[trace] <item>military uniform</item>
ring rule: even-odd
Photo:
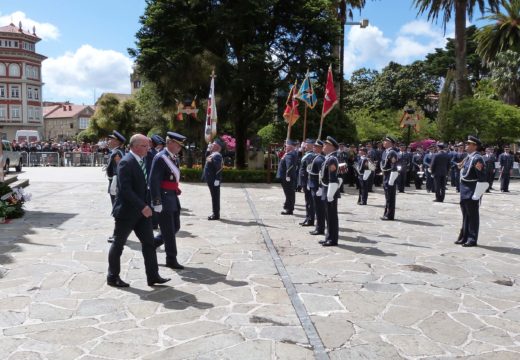
[[[368,196],[369,184],[369,180],[372,173],[369,168],[369,160],[364,153],[357,161],[357,166],[359,190],[358,200],[357,205],[366,205]]]
[[[496,156],[492,149],[489,149],[483,157],[485,162],[486,168],[486,179],[489,185],[487,192],[489,192],[492,188],[494,182],[495,170],[496,166],[495,164],[496,160]]]
[[[459,145],[459,149],[459,151],[454,155],[451,161],[452,170],[454,171],[454,178],[456,190],[458,192],[460,192],[460,174],[461,170],[459,168],[459,164],[463,161],[467,154],[463,151],[460,150],[461,145]]]
[[[176,234],[180,228],[180,217],[181,205],[178,197],[181,192],[179,187],[180,175],[180,170],[175,162],[176,155],[165,148],[154,157],[149,178],[149,184],[154,211],[159,212],[159,225],[161,230],[162,242],[164,242],[166,255],[166,266],[176,269],[182,269],[183,267],[177,263],[177,253]],[[168,139],[182,145],[186,138],[179,134],[172,132],[168,132]],[[156,246],[162,245],[159,241]]]
[[[397,180],[398,190],[401,194],[405,192],[405,186],[407,183],[408,172],[411,162],[410,155],[404,148],[398,152],[398,168],[399,176]]]
[[[423,163],[423,156],[422,152],[418,151],[417,152],[413,154],[412,161],[412,171],[414,179],[415,188],[419,190],[422,188],[423,180],[423,175],[421,172],[422,167]]]
[[[397,167],[398,161],[398,156],[396,151],[393,147],[396,141],[393,137],[388,136],[384,139],[392,144],[392,146],[387,148],[383,153],[381,163],[381,167],[384,177],[383,182],[385,194],[385,211],[382,220],[394,220],[395,215],[396,193],[396,185],[395,181],[398,176],[398,171]]]
[[[308,169],[308,186],[311,192],[315,213],[316,225],[314,230],[309,233],[313,235],[321,235],[325,233],[325,225],[326,215],[325,204],[321,197],[320,182],[320,171],[325,160],[325,155],[316,152],[316,147],[321,150],[323,143],[321,140],[316,140],[315,155]]]
[[[462,223],[462,227],[457,240],[455,244],[461,244],[466,247],[477,246],[479,227],[479,214],[480,198],[482,194],[488,187],[485,176],[485,167],[484,160],[478,151],[474,151],[465,158],[461,171],[460,182],[460,205],[463,219]],[[481,145],[480,140],[472,136],[468,136],[468,143],[475,144],[477,147]]]
[[[285,197],[284,208],[282,215],[292,215],[295,203],[295,194],[297,182],[297,177],[298,155],[296,150],[292,150],[285,153],[279,163],[277,174],[277,178],[281,180],[281,182]],[[287,140],[287,145],[296,146],[295,142],[291,140]]]
[[[510,173],[513,166],[514,160],[513,156],[509,153],[509,149],[505,149],[504,153],[500,154],[498,161],[501,167],[501,188],[500,188],[502,192],[509,192]]]
[[[299,169],[299,183],[303,190],[305,198],[306,219],[299,225],[306,226],[313,226],[315,219],[315,212],[314,203],[311,190],[308,183],[309,181],[308,166],[312,164],[312,162],[317,155],[312,150],[306,152],[302,158]],[[309,144],[314,144],[314,140],[309,139],[305,142]]]
[[[431,173],[434,179],[434,185],[436,197],[435,201],[439,202],[443,202],[445,197],[446,184],[447,180],[447,176],[449,171],[451,158],[449,154],[444,151],[445,144],[441,143],[437,145],[440,150],[432,157],[431,166]]]
[[[108,180],[108,191],[111,201],[112,208],[115,204],[117,189],[116,191],[117,175],[117,170],[118,162],[124,157],[125,153],[124,143],[126,142],[126,138],[121,134],[115,130],[108,137],[119,141],[120,145],[111,149],[108,162],[106,169],[106,173]],[[111,243],[114,241],[114,234],[108,238],[108,242]]]
[[[320,170],[321,198],[325,203],[326,215],[326,222],[327,226],[325,240],[320,242],[324,246],[334,246],[338,245],[339,231],[338,213],[337,206],[337,201],[340,196],[339,190],[340,180],[338,172],[339,168],[339,164],[335,150],[326,156],[324,161]],[[337,142],[332,137],[328,136],[325,143],[329,144],[337,150],[339,146]]]
[[[208,220],[220,220],[220,188],[222,180],[223,161],[223,157],[219,151],[215,151],[210,154],[206,159],[206,161],[203,172],[202,179],[207,182],[208,188],[209,188],[212,200],[212,215],[208,216]],[[214,144],[218,145],[220,149],[224,148],[224,144],[221,140],[217,139]]]
[[[424,155],[423,160],[423,167],[426,179],[426,189],[428,193],[434,191],[434,185],[430,167],[433,156],[434,155],[432,151],[428,151],[428,153]]]

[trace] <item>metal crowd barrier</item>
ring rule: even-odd
[[[60,166],[60,156],[58,152],[29,152],[28,155],[28,166]]]
[[[64,161],[63,162],[63,166],[105,166],[108,162],[109,156],[102,153],[96,153],[74,152],[66,152],[63,156]]]

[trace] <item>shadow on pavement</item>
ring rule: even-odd
[[[342,236],[337,237],[339,238],[339,240],[354,242],[363,243],[374,244],[378,243],[378,241],[367,239],[366,237],[360,236],[354,237],[350,237],[342,235]]]
[[[214,305],[210,303],[196,301],[198,300],[195,295],[187,293],[166,285],[153,287],[155,289],[148,291],[130,287],[124,288],[120,288],[121,290],[138,295],[143,300],[148,301],[152,301],[160,303],[167,309],[182,310],[192,307],[199,309],[208,309],[214,307]]]
[[[381,257],[398,256],[394,253],[388,253],[376,248],[370,247],[359,247],[341,244],[338,244],[338,247],[342,249],[351,251],[356,253],[360,253],[364,255],[381,256]]]
[[[230,286],[237,287],[248,285],[248,283],[243,281],[227,280],[226,275],[224,274],[218,273],[212,270],[205,268],[186,267],[183,271],[179,273],[183,281],[192,282],[194,283],[210,285],[218,283],[222,283]]]
[[[396,221],[404,223],[413,225],[428,226],[432,226],[436,227],[443,226],[440,224],[436,224],[429,222],[417,220],[412,220],[396,219]]]
[[[478,245],[480,248],[497,252],[502,253],[507,253],[515,255],[520,255],[520,249],[518,248],[504,247],[496,246],[492,246]]]
[[[259,224],[255,221],[254,220],[248,221],[240,221],[236,220],[222,219],[221,217],[220,222],[227,224],[241,226],[259,226]],[[264,223],[263,226],[268,227],[274,227]]]

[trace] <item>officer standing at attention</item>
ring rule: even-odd
[[[486,181],[484,159],[477,150],[481,145],[480,139],[469,135],[466,144],[466,150],[468,154],[462,165],[460,176],[460,205],[462,213],[462,226],[457,240],[454,244],[461,244],[465,247],[470,247],[477,246],[479,227],[479,213],[480,199],[483,193],[487,190],[488,184]]]
[[[320,185],[320,176],[319,176],[322,165],[325,160],[325,157],[322,152],[324,143],[320,140],[317,139],[313,147],[314,157],[311,163],[307,168],[308,174],[308,186],[311,192],[315,213],[316,225],[314,230],[309,232],[312,235],[325,235],[325,227],[326,215],[325,202],[322,200],[321,195],[322,191]]]
[[[325,160],[321,168],[320,172],[322,195],[321,193],[322,199],[326,204],[326,218],[327,228],[325,240],[319,242],[324,246],[338,246],[339,228],[338,219],[337,200],[340,196],[339,189],[341,180],[338,176],[339,163],[336,155],[339,145],[335,139],[329,136],[325,140],[323,150],[325,154]]]
[[[490,193],[489,192],[494,189],[492,187],[494,182],[495,170],[496,166],[495,164],[496,160],[496,156],[492,147],[487,147],[486,150],[486,154],[485,152],[484,158],[486,169],[486,178],[489,185],[489,187],[486,191],[486,192]]]
[[[424,156],[423,159],[423,167],[426,179],[426,189],[429,194],[432,191],[434,191],[434,187],[433,178],[431,172],[431,167],[430,169],[432,159],[434,154],[434,148],[435,146],[433,144],[429,146],[428,151]]]
[[[450,155],[445,151],[445,143],[438,143],[437,147],[439,151],[433,155],[430,167],[431,173],[434,179],[434,183],[435,193],[436,198],[433,200],[436,202],[444,202],[445,195],[447,176],[449,171],[451,159]]]
[[[305,202],[306,216],[303,222],[300,223],[301,226],[314,226],[315,216],[314,202],[312,196],[311,190],[308,183],[309,181],[308,166],[311,165],[313,160],[316,155],[313,151],[314,140],[310,139],[306,139],[304,147],[305,152],[301,160],[301,164],[299,168],[299,183],[303,190],[305,198]]]
[[[369,186],[369,180],[372,172],[369,168],[369,160],[367,157],[367,149],[362,146],[359,150],[359,155],[360,155],[359,159],[356,164],[358,171],[358,175],[359,193],[357,205],[367,205],[368,192]]]
[[[277,174],[277,178],[281,180],[283,190],[285,195],[284,210],[280,213],[283,215],[292,215],[294,210],[295,200],[295,194],[297,182],[297,177],[298,155],[295,147],[296,142],[287,138],[285,146],[285,153],[279,163]]]
[[[398,189],[399,193],[404,193],[406,184],[408,180],[407,181],[408,169],[410,164],[410,160],[409,154],[406,150],[406,144],[401,143],[399,147],[398,158],[398,168],[399,176],[397,180]]]
[[[457,152],[452,159],[452,168],[454,167],[455,172],[454,175],[455,185],[457,193],[460,192],[460,175],[461,169],[459,165],[460,163],[461,165],[464,159],[467,155],[465,152],[464,145],[463,143],[459,143],[458,145],[457,143]]]
[[[423,163],[423,152],[422,147],[418,146],[415,153],[413,154],[412,161],[412,171],[414,179],[415,188],[419,191],[422,187],[423,181],[423,175],[422,171]]]
[[[212,215],[208,216],[208,220],[220,220],[220,187],[222,179],[223,159],[221,152],[225,147],[225,143],[221,140],[217,138],[212,142],[210,149],[210,154],[206,157],[206,161],[203,172],[202,179],[207,182],[210,191],[212,202]]]
[[[396,186],[395,182],[399,174],[397,168],[398,160],[398,156],[394,146],[396,142],[395,138],[391,136],[386,136],[383,143],[385,150],[382,155],[381,166],[384,178],[383,182],[385,194],[385,211],[381,220],[394,220],[395,215],[396,193]]]
[[[499,155],[499,159],[498,160],[500,164],[501,168],[501,192],[509,192],[510,172],[513,166],[514,160],[513,156],[509,152],[509,146],[505,144],[503,153]]]
[[[160,242],[156,239],[155,247],[160,247],[164,242],[166,255],[166,267],[174,269],[184,269],[184,267],[178,263],[177,258],[176,234],[180,228],[180,213],[181,209],[180,202],[178,198],[181,192],[179,187],[180,175],[180,170],[175,163],[175,159],[178,153],[182,150],[186,137],[180,134],[173,132],[167,132],[166,147],[160,152],[154,158],[149,179],[149,184],[154,211],[159,214],[159,224],[161,231],[162,238]]]
[[[126,142],[126,138],[121,134],[118,131],[114,130],[112,134],[108,135],[109,140],[108,142],[108,146],[111,151],[106,169],[106,174],[109,180],[108,191],[110,196],[112,207],[114,206],[117,190],[117,167],[119,162],[125,154],[124,143]],[[108,242],[111,243],[114,241],[114,234],[108,238]]]
[[[165,142],[163,138],[159,135],[155,134],[150,137],[151,142],[151,146],[148,152],[146,160],[147,168],[148,173],[150,173],[151,167],[153,160],[153,159],[158,152],[159,152],[164,148]]]

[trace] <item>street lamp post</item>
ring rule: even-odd
[[[346,8],[346,1],[342,0],[340,3],[340,9],[341,31],[341,38],[339,59],[340,61],[340,71],[339,94],[339,109],[343,111],[343,104],[344,70],[344,54],[345,32],[345,25],[358,25],[362,28],[366,28],[369,24],[369,19],[364,19],[359,22],[346,22],[347,15]]]

